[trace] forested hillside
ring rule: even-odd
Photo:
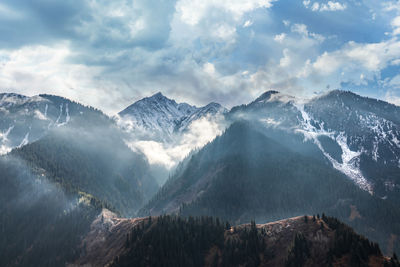
[[[105,265],[114,267],[121,266],[236,266],[376,266],[400,266],[396,254],[391,258],[383,256],[378,244],[371,242],[366,238],[355,233],[351,228],[332,217],[328,217],[324,215],[302,216],[264,224],[257,224],[253,221],[249,224],[231,226],[228,222],[216,218],[204,216],[200,217],[181,217],[166,215],[136,219],[109,218],[103,211],[104,217],[98,218],[93,226],[92,230],[85,239],[87,245],[78,261],[74,262],[71,266]]]
[[[399,207],[369,194],[359,188],[343,174],[322,161],[302,155],[268,137],[266,132],[248,122],[240,122],[234,124],[221,136],[192,156],[182,168],[163,186],[159,192],[141,211],[141,215],[156,215],[166,213],[177,213],[185,216],[198,215],[218,216],[236,224],[254,219],[260,223],[305,214],[314,214],[323,212],[341,219],[372,240],[379,241],[385,252],[399,251],[399,242],[391,237],[400,233],[400,225],[397,219],[400,214]]]
[[[156,191],[158,187],[153,177],[149,174],[148,165],[143,156],[130,150],[123,142],[115,132],[105,127],[95,127],[90,129],[69,127],[56,129],[47,136],[36,142],[12,151],[11,155],[24,159],[30,166],[44,169],[52,181],[61,185],[63,189],[71,193],[85,192],[97,198],[116,212],[126,216],[132,216],[139,207]]]
[[[154,179],[149,173],[149,166],[143,155],[132,151],[125,145],[118,129],[110,119],[93,109],[91,122],[85,122],[84,118],[73,119],[67,124],[49,130],[47,135],[36,141],[15,149],[0,158],[0,228],[2,236],[0,243],[0,266],[61,266],[76,259],[80,254],[79,248],[82,238],[89,230],[91,224],[102,208],[108,208],[122,216],[133,216],[138,208],[159,189]]]
[[[53,184],[47,179],[46,174],[42,169],[31,170],[23,161],[7,156],[0,159],[0,236],[0,266],[63,266],[66,262],[74,260],[79,254],[77,248],[81,241],[81,237],[89,230],[90,224],[101,209],[101,203],[91,197],[65,193],[61,187]]]

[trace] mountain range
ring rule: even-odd
[[[137,135],[142,135],[141,138],[144,139],[162,141],[172,141],[177,134],[181,133],[187,129],[191,123],[203,117],[212,116],[226,113],[228,110],[217,103],[211,103],[201,108],[184,103],[177,103],[158,92],[151,97],[147,97],[136,102],[117,114],[121,119],[122,128],[127,131],[133,132]]]
[[[0,245],[0,266],[59,266],[66,262],[78,264],[88,250],[89,243],[82,243],[90,234],[92,222],[98,219],[102,210],[107,209],[122,217],[173,215],[185,218],[192,216],[215,216],[236,226],[254,220],[258,225],[291,217],[325,213],[338,218],[381,247],[383,254],[389,255],[400,250],[400,206],[400,107],[345,91],[336,90],[308,100],[298,98],[275,91],[267,91],[250,103],[227,109],[216,103],[198,107],[170,99],[159,93],[138,101],[111,117],[98,110],[58,96],[44,95],[30,97],[9,93],[0,95],[0,157],[1,207],[0,228],[4,237]],[[109,259],[116,266],[125,266],[134,255],[128,249],[143,245],[130,241],[125,245],[127,254],[116,261],[116,253]],[[216,261],[222,263],[223,248]],[[45,253],[48,244],[53,244],[51,252]],[[105,225],[108,235],[116,234]],[[51,238],[60,235],[60,240]]]

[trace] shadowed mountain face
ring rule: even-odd
[[[268,128],[247,122],[236,122],[224,134],[192,156],[162,188],[159,192],[141,211],[141,215],[157,215],[165,213],[177,213],[183,215],[201,215],[218,216],[236,223],[246,222],[252,219],[263,222],[304,214],[324,212],[337,217],[355,227],[361,233],[380,243],[385,250],[391,235],[400,233],[400,226],[395,218],[400,217],[400,210],[398,206],[376,197],[361,189],[342,173],[331,166],[329,161],[309,156],[315,146],[312,142],[298,144],[293,140],[287,144],[285,133],[276,130],[272,131]],[[398,241],[393,246],[398,249]],[[352,217],[354,212],[359,215]]]
[[[399,107],[343,91],[333,91],[323,96],[305,101],[273,91],[268,91],[249,104],[235,107],[229,112],[214,102],[200,109],[184,103],[180,104],[159,94],[138,101],[111,119],[98,110],[55,96],[43,95],[32,97],[9,94],[0,94],[0,137],[1,153],[10,153],[0,158],[1,204],[0,228],[3,238],[1,244],[1,266],[59,266],[66,262],[74,262],[79,255],[88,262],[94,259],[84,258],[77,246],[85,252],[85,244],[80,239],[88,233],[90,224],[102,208],[108,208],[120,216],[157,215],[168,213],[183,215],[216,216],[235,224],[246,223],[253,219],[260,223],[306,214],[325,213],[339,218],[373,241],[379,243],[384,253],[400,252],[400,236],[399,178]],[[119,236],[130,229],[131,223],[144,220],[114,219],[90,232],[91,240],[110,240],[107,253],[101,242],[91,247],[104,250],[104,257],[97,260],[119,266],[142,263],[135,251],[150,253],[149,247],[155,247],[146,239],[134,239]],[[221,241],[204,239],[203,254],[190,254],[183,249],[176,258],[188,263],[179,256],[188,255],[208,266],[231,266],[226,253],[246,249],[232,240],[247,240],[249,235],[227,232],[224,224],[205,223],[211,237],[217,232],[225,238],[230,235],[233,239],[221,248]],[[285,262],[290,258],[304,262],[323,264],[320,260],[330,253],[330,249],[316,252],[309,251],[310,258],[296,254],[297,249],[273,259],[268,252],[280,250],[288,251],[288,241],[283,246],[269,239],[269,249],[257,251],[265,258],[245,254],[246,259],[238,257],[235,261],[252,265],[259,260],[268,259],[266,263]],[[188,155],[171,173],[171,177],[159,191],[154,178],[154,159],[165,160],[172,166],[184,155]],[[296,228],[307,231],[301,223],[287,223],[293,230],[286,239],[304,249],[304,239],[314,243],[314,237],[296,237]],[[175,229],[188,227],[184,219],[164,219],[165,224]],[[329,260],[349,263],[354,254],[341,251]],[[152,227],[135,231],[135,235],[154,237]],[[365,263],[374,247],[362,246],[367,252],[355,261]],[[105,231],[101,239],[92,236]],[[375,261],[383,261],[375,253]],[[115,221],[122,228],[113,228]],[[125,245],[119,248],[120,238]],[[165,168],[159,170],[168,176]]]
[[[399,190],[400,176],[400,127],[399,122],[400,108],[394,105],[385,102],[359,96],[351,92],[339,91],[333,91],[325,95],[306,101],[282,94],[275,91],[268,91],[248,105],[239,106],[232,109],[228,116],[231,121],[235,121],[239,119],[262,122],[265,127],[284,131],[289,137],[287,141],[291,142],[300,136],[304,141],[313,143],[318,151],[310,151],[309,155],[319,159],[321,156],[335,168],[343,173],[356,183],[362,189],[383,198],[391,200],[396,203],[400,194]]]
[[[97,129],[102,132],[97,137],[65,128],[61,130],[54,131],[49,135],[36,142],[12,151],[11,155],[23,159],[34,168],[38,167],[45,170],[50,180],[60,185],[67,191],[75,194],[82,192],[92,195],[117,212],[124,216],[133,216],[138,209],[157,191],[158,186],[154,179],[149,172],[149,167],[143,155],[131,151],[120,139],[116,138],[104,129]]]
[[[62,187],[52,182],[47,176],[47,172],[41,168],[29,168],[24,161],[11,156],[2,156],[0,160],[0,230],[1,237],[0,242],[0,266],[63,266],[66,262],[74,260],[79,254],[77,248],[80,243],[81,237],[89,231],[91,223],[101,210],[101,203],[91,196],[83,194],[73,194],[65,192]]]
[[[331,140],[336,141],[342,147],[342,162],[347,163],[351,170],[359,170],[358,176],[364,177],[372,187],[375,194],[381,197],[398,202],[399,198],[400,170],[400,107],[381,101],[373,99],[361,97],[353,93],[340,91],[334,91],[305,105],[305,110],[312,114],[312,120],[323,129],[332,134]]]
[[[123,141],[123,135],[113,121],[98,111],[68,102],[69,119],[43,130],[39,139],[35,141],[31,140],[26,144],[15,149],[0,158],[0,204],[0,226],[2,237],[0,245],[0,266],[62,266],[78,257],[77,247],[82,237],[89,229],[90,224],[100,211],[102,207],[106,207],[123,216],[133,216],[138,208],[157,191],[158,185],[150,174],[147,161],[142,154],[130,150]],[[74,116],[74,107],[85,112],[81,115]],[[57,101],[67,101],[57,97],[49,97],[58,105]],[[31,123],[37,123],[34,118]]]
[[[363,237],[356,234],[352,229],[333,218],[324,216],[320,218],[309,216],[296,217],[266,224],[244,224],[231,227],[228,223],[209,217],[195,217],[183,218],[171,216],[164,216],[148,218],[120,219],[105,210],[92,224],[90,233],[84,238],[81,257],[69,266],[158,266],[162,265],[171,266],[338,266],[383,266],[388,263],[398,267],[398,260],[383,257],[377,244],[372,243]]]
[[[24,142],[17,146],[10,154],[22,159],[33,168],[40,168],[45,170],[49,178],[63,186],[66,191],[75,193],[84,192],[92,195],[115,209],[115,211],[127,216],[132,216],[143,203],[155,193],[158,188],[157,184],[149,171],[149,167],[145,157],[141,154],[130,150],[123,141],[124,136],[113,120],[109,118],[100,111],[71,101],[62,97],[43,95],[29,97],[13,94],[2,94],[0,102],[3,114],[3,127],[5,122],[12,123],[11,129],[3,138],[4,142],[13,146],[18,138],[17,129],[24,129],[28,131]]]

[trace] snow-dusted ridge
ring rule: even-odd
[[[362,152],[360,151],[351,151],[347,143],[347,138],[344,132],[337,133],[329,130],[325,130],[323,123],[315,121],[319,126],[319,130],[311,123],[312,117],[304,110],[304,103],[298,102],[294,102],[295,107],[298,109],[302,116],[301,127],[295,131],[303,134],[306,140],[312,140],[322,152],[327,159],[332,163],[333,167],[346,175],[351,179],[362,189],[367,191],[371,194],[373,194],[373,187],[363,175],[359,167],[359,158]],[[342,158],[342,163],[340,163],[327,153],[318,139],[319,136],[325,136],[336,142],[340,147],[342,151],[341,160]]]
[[[14,148],[23,146],[38,139],[46,134],[51,128],[56,127],[63,126],[69,123],[71,119],[70,112],[69,100],[61,97],[46,95],[26,96],[13,93],[2,93],[0,96],[0,125],[0,155],[8,153]]]
[[[389,165],[400,169],[400,109],[381,101],[361,97],[353,93],[341,91],[335,91],[307,100],[301,99],[274,91],[268,91],[249,104],[233,108],[238,110],[236,119],[250,119],[254,117],[268,127],[281,128],[302,135],[305,141],[310,141],[315,144],[332,166],[346,175],[362,189],[372,193],[376,184],[362,166],[370,164],[378,166]],[[186,103],[179,103],[159,93],[152,96],[144,98],[134,103],[115,116],[115,121],[125,134],[125,141],[133,150],[139,150],[145,154],[151,163],[164,165],[171,168],[195,148],[200,148],[220,134],[228,126],[227,109],[216,103],[211,103],[200,108]],[[5,118],[0,124],[0,155],[9,152],[12,148],[24,145],[35,140],[52,128],[67,125],[74,117],[84,114],[74,103],[60,97],[44,95],[29,97],[16,94],[0,94],[0,114]],[[376,178],[398,185],[397,177],[385,177]],[[324,140],[331,142],[335,147],[332,152]]]
[[[125,142],[134,150],[138,150],[144,153],[147,157],[150,163],[160,164],[169,169],[173,167],[189,153],[194,149],[201,147],[213,139],[222,132],[225,126],[222,115],[228,111],[218,103],[211,103],[202,107],[198,107],[184,103],[179,103],[166,97],[161,92],[148,97],[144,98],[134,103],[119,113],[115,118],[119,126],[127,135]]]
[[[376,180],[392,182],[396,180],[394,167],[400,172],[400,109],[388,103],[374,99],[362,97],[351,92],[336,90],[310,99],[302,99],[282,94],[276,91],[268,91],[245,107],[244,111],[248,110],[252,113],[246,117],[239,107],[238,118],[250,118],[254,117],[268,127],[281,129],[303,135],[305,141],[310,141],[314,143],[333,167],[345,174],[361,188],[366,191],[373,193]],[[388,176],[382,175],[378,172],[371,171],[370,159],[375,162],[379,168],[388,168]],[[325,141],[321,140],[329,140],[333,143]]]

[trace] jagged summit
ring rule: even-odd
[[[269,90],[265,92],[264,93],[254,100],[254,102],[257,102],[266,100],[270,99],[272,95],[281,93],[278,91],[273,90]]]
[[[175,100],[169,98],[162,94],[162,92],[158,92],[148,97],[146,97],[136,102],[151,101],[171,101],[175,102]]]
[[[185,103],[177,103],[176,101],[165,96],[160,92],[137,101],[122,111],[118,113],[122,127],[126,130],[141,134],[148,139],[162,141],[171,140],[174,133],[178,133],[186,129],[191,123],[193,121],[205,116],[211,115],[212,116],[218,113],[228,111],[218,103],[211,103],[203,107],[198,107]]]
[[[151,96],[152,97],[166,97],[161,93],[163,92],[158,91],[160,92],[158,92]]]
[[[215,102],[212,102],[206,105],[207,106],[202,107],[202,109],[207,110],[213,109],[218,111],[219,110],[223,110],[224,112],[228,110],[220,104]]]
[[[0,95],[0,106],[3,107],[9,108],[15,106],[19,106],[23,105],[27,103],[33,103],[42,102],[46,100],[40,96],[33,96],[31,97],[19,94],[13,93],[3,93],[1,94]]]
[[[186,103],[177,103],[176,101],[165,96],[160,92],[159,92],[151,96],[146,97],[135,102],[129,106],[125,109],[118,113],[121,116],[128,115],[132,115],[132,113],[136,113],[140,110],[153,113],[156,112],[162,112],[171,113],[170,115],[176,116],[182,111],[185,113],[189,113],[197,108]]]

